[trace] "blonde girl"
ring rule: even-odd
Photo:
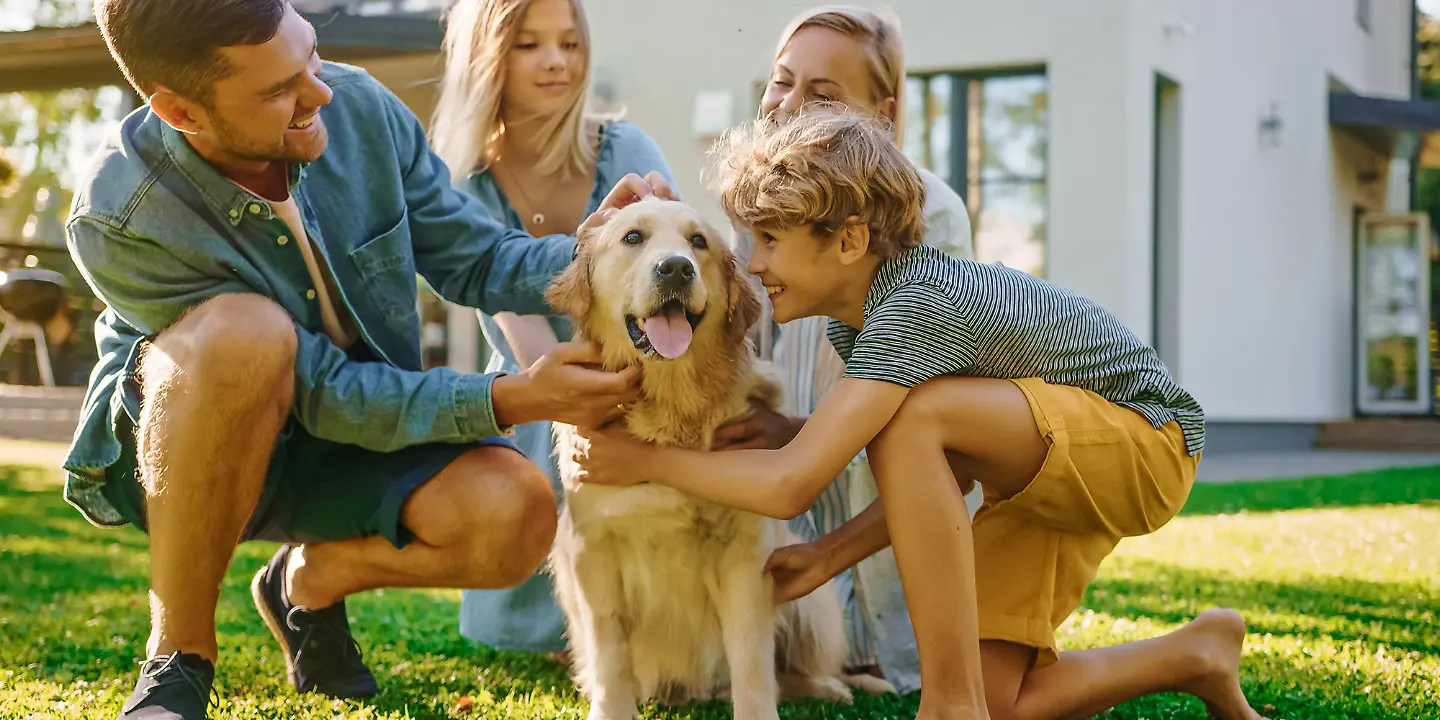
[[[458,0],[447,13],[443,47],[446,62],[430,133],[436,153],[447,163],[457,186],[481,200],[498,221],[536,236],[570,233],[599,206],[609,189],[629,172],[645,177],[657,172],[673,188],[674,179],[660,149],[648,135],[631,122],[593,112],[589,104],[591,66],[588,22],[580,0]],[[461,634],[498,649],[557,653],[564,651],[564,618],[553,598],[548,576],[542,570],[520,586],[498,590],[469,590],[462,592]],[[566,318],[502,314],[478,318],[493,353],[486,371],[520,372],[573,332]],[[515,427],[515,445],[548,474],[558,499],[561,495],[549,423],[541,422]]]

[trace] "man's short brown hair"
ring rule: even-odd
[[[924,184],[910,160],[896,146],[885,121],[868,115],[817,108],[793,117],[782,125],[766,118],[728,132],[712,151],[714,180],[723,208],[731,217],[748,227],[809,228],[818,237],[829,237],[849,223],[862,223],[870,228],[870,251],[885,259],[924,242]]]
[[[95,19],[112,55],[130,83],[143,98],[147,98],[161,85],[184,97],[207,106],[213,101],[213,84],[233,71],[218,49],[229,46],[262,44],[274,37],[289,6],[288,0],[95,0]]]

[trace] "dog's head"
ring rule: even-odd
[[[569,316],[584,335],[602,346],[607,363],[628,364],[645,360],[673,361],[698,352],[710,353],[745,347],[747,332],[760,316],[760,301],[724,239],[687,204],[651,198],[630,205],[618,211],[603,226],[581,237],[577,259],[548,289],[547,299],[555,309]]]

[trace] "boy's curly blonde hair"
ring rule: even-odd
[[[911,161],[896,147],[885,120],[876,117],[816,107],[781,124],[765,118],[729,131],[711,149],[712,186],[718,191],[722,207],[731,218],[750,228],[809,228],[816,237],[827,238],[853,222],[870,227],[869,250],[883,259],[923,243],[925,188]]]

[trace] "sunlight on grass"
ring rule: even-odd
[[[1403,487],[1377,488],[1374,476],[1201,488],[1185,514],[1152,536],[1127,540],[1105,564],[1079,610],[1059,630],[1062,649],[1081,649],[1152,637],[1179,627],[1207,607],[1226,606],[1242,610],[1251,626],[1241,674],[1246,692],[1273,718],[1372,718],[1387,720],[1432,718],[1440,704],[1440,507],[1440,472],[1397,475]],[[108,530],[93,528],[62,502],[56,487],[0,476],[0,718],[113,718],[131,690],[146,635],[147,540],[134,529]],[[510,718],[524,720],[584,717],[586,708],[562,670],[543,656],[497,653],[464,640],[457,633],[458,591],[377,591],[352,598],[348,607],[360,643],[385,692],[371,703],[339,702],[296,696],[285,682],[281,654],[249,603],[248,580],[276,546],[257,542],[241,548],[224,583],[217,621],[222,658],[215,718]],[[850,708],[813,702],[784,705],[786,720],[913,717],[917,697],[863,698]],[[1202,705],[1179,695],[1139,699],[1101,717],[1116,720],[1203,719]],[[702,706],[646,709],[644,718],[717,720],[730,715],[722,702]],[[1233,513],[1245,502],[1274,511]],[[1371,505],[1400,497],[1413,504]]]

